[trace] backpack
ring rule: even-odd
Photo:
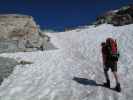
[[[108,55],[110,60],[113,61],[118,61],[119,57],[119,53],[117,48],[117,44],[116,40],[115,40],[111,38],[107,38],[106,40],[106,44],[108,47],[109,52],[108,50],[109,54],[110,55]]]

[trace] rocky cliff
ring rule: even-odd
[[[45,44],[47,44],[49,39],[48,39],[49,37],[43,33],[43,35],[39,27],[39,25],[37,25],[32,16],[23,15],[15,14],[6,14],[4,15],[0,15],[0,52],[4,52],[17,51],[31,51],[41,49],[39,50],[44,50],[46,48]]]
[[[98,17],[97,18],[95,24],[96,25],[102,24],[105,23],[111,24],[115,26],[120,26],[124,25],[131,24],[133,23],[133,5],[127,5],[129,6],[125,6],[117,10],[113,10],[106,13]]]

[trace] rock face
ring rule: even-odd
[[[120,26],[124,25],[131,24],[133,23],[133,5],[128,5],[130,6],[125,6],[119,9],[114,11],[110,11],[101,16],[98,17],[95,23],[97,25],[105,23],[111,24],[115,26]]]
[[[13,71],[15,66],[19,64],[18,63],[16,60],[9,58],[0,57],[0,85],[4,79],[5,78],[6,78],[11,74],[12,74]]]
[[[40,49],[43,50],[45,49],[45,45],[48,41],[48,39],[49,37],[43,34],[42,36],[39,26],[35,23],[33,17],[25,15],[13,14],[7,14],[5,15],[0,15],[0,52],[4,52],[17,51],[31,51]]]

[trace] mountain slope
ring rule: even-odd
[[[6,79],[4,81],[0,87],[0,99],[3,100],[61,100],[132,100],[132,96],[133,90],[132,86],[133,82],[133,77],[132,72],[133,74],[132,62],[133,56],[132,52],[133,48],[132,46],[133,42],[132,37],[133,39],[133,24],[129,25],[118,27],[111,26],[111,25],[104,24],[97,27],[90,26],[83,29],[78,29],[70,31],[63,32],[57,33],[47,33],[51,37],[52,43],[59,49],[54,50],[41,52],[41,51],[36,52],[32,52],[22,53],[24,52],[16,53],[9,53],[1,54],[0,56],[5,57],[14,58],[17,60],[28,60],[34,63],[30,65],[18,65],[14,70],[13,74]],[[104,82],[104,77],[102,65],[101,52],[100,43],[108,37],[112,37],[116,38],[119,45],[119,50],[121,55],[118,64],[118,72],[120,77],[120,81],[122,86],[122,92],[118,93],[109,89],[98,86],[95,85]],[[110,72],[110,77],[112,80],[111,87],[116,86],[112,75]]]

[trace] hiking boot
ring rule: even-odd
[[[103,86],[110,88],[110,81],[108,79],[107,82],[104,83]]]
[[[115,88],[116,91],[121,92],[121,88],[120,83],[117,83],[116,87]]]

